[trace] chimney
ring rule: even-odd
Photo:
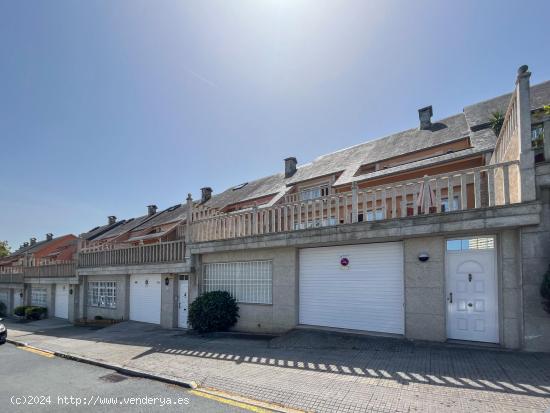
[[[29,245],[29,243],[28,242],[24,242],[23,245],[23,247],[28,247]]]
[[[46,235],[46,239],[47,241],[51,241],[53,238],[53,234],[51,233],[47,233]]]
[[[155,214],[157,210],[157,206],[155,205],[149,205],[147,206],[148,210],[148,216],[151,216]]]
[[[108,225],[112,225],[115,224],[117,219],[116,216],[108,216]]]
[[[211,198],[212,192],[212,188],[210,187],[204,187],[202,188],[201,189],[201,203],[205,203],[206,202]]]
[[[432,127],[431,118],[433,116],[433,112],[431,104],[430,106],[425,107],[418,110],[419,115],[420,125],[419,129],[422,130],[428,130]]]
[[[297,161],[295,157],[289,157],[284,160],[285,162],[285,178],[289,178],[289,177],[293,176],[297,169]]]
[[[32,237],[34,238],[30,238],[30,245],[35,245],[36,243],[36,238]]]

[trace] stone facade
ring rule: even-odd
[[[271,249],[256,249],[215,253],[202,255],[202,264],[208,263],[262,260],[273,260],[273,272],[272,305],[239,303],[240,311],[240,318],[234,329],[238,331],[243,331],[259,333],[279,333],[290,330],[298,324],[298,259],[297,248],[275,248]],[[202,271],[200,266],[197,271]]]

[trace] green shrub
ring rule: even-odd
[[[25,316],[25,312],[27,307],[25,306],[19,306],[14,309],[14,314],[17,316]]]
[[[47,308],[43,307],[30,306],[25,309],[25,315],[27,319],[32,320],[38,320],[46,316],[47,312]]]
[[[544,308],[546,312],[550,313],[550,265],[548,269],[544,276],[540,291],[541,295],[542,296],[544,300],[543,305],[544,303]]]
[[[192,328],[200,332],[225,331],[237,323],[239,308],[234,298],[227,291],[212,291],[200,295],[191,305],[189,311],[189,322]]]
[[[96,315],[94,318],[94,320],[99,321],[99,320],[103,320],[103,317],[99,315]]]
[[[5,303],[1,302],[0,303],[0,317],[5,317],[7,314],[7,307],[6,307]]]

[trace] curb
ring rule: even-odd
[[[54,351],[33,346],[21,341],[14,340],[9,338],[5,341],[19,347],[24,347],[40,351],[51,354],[55,356],[67,359],[113,370],[122,374],[135,377],[150,379],[191,389],[197,389],[198,387],[197,383],[193,381],[185,381],[172,376],[157,374],[153,374],[139,369],[124,367],[120,365],[113,363],[102,362],[89,358],[69,353]]]
[[[286,413],[303,413],[304,411],[290,408],[279,405],[275,405],[258,400],[254,400],[238,395],[228,393],[214,389],[208,388],[199,388],[198,384],[194,381],[185,381],[172,376],[157,374],[153,374],[139,369],[124,367],[114,363],[109,363],[96,360],[86,357],[64,352],[54,351],[34,346],[22,341],[15,340],[7,338],[6,342],[14,345],[18,347],[24,347],[53,355],[58,357],[83,363],[109,369],[128,376],[148,379],[174,385],[234,401],[244,403],[259,408],[275,412]]]

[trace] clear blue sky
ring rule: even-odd
[[[319,155],[417,125],[417,108],[432,104],[436,119],[460,112],[465,105],[511,91],[518,65],[529,64],[534,83],[550,79],[549,28],[550,2],[546,1],[320,1],[284,0],[216,1],[58,0],[49,2],[5,1],[0,4],[0,235],[14,247],[33,236],[43,238],[46,232],[77,234],[105,222],[109,214],[122,218],[144,214],[146,205],[156,203],[161,209],[183,201],[189,191],[198,197],[200,186],[213,186],[215,193],[235,184],[283,170],[283,157],[295,156],[304,164]]]

